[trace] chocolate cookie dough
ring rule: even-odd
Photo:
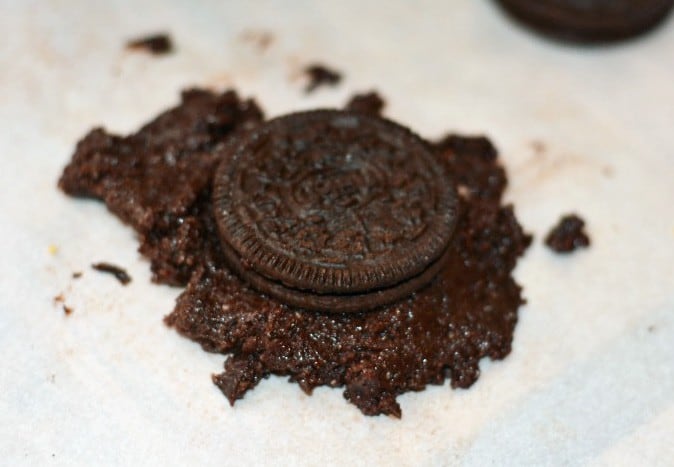
[[[308,393],[317,386],[345,387],[344,396],[368,415],[387,414],[400,417],[401,411],[395,397],[405,392],[423,390],[427,384],[441,384],[448,378],[453,387],[467,388],[478,379],[480,358],[502,359],[509,353],[519,306],[523,303],[520,288],[510,276],[517,260],[531,241],[523,232],[510,207],[500,205],[507,178],[488,139],[450,136],[437,143],[423,142],[458,190],[454,230],[448,242],[446,263],[425,287],[373,310],[344,313],[312,311],[285,304],[247,285],[229,266],[221,239],[212,196],[214,171],[230,147],[263,123],[262,113],[253,101],[242,101],[233,91],[219,95],[205,91],[194,90],[184,93],[182,103],[128,137],[113,136],[98,128],[81,140],[59,183],[66,193],[103,199],[110,210],[136,229],[141,241],[140,251],[151,259],[155,281],[176,285],[188,284],[166,322],[208,351],[228,354],[224,371],[213,380],[232,403],[270,374],[286,375]]]
[[[236,93],[231,91],[218,95],[207,91],[194,89],[183,92],[180,105],[162,114],[146,125],[138,133],[125,137],[112,135],[100,128],[93,129],[78,144],[71,162],[65,169],[58,186],[72,196],[97,198],[104,201],[109,210],[138,232],[141,243],[139,251],[150,259],[153,278],[156,282],[172,285],[185,285],[198,267],[219,261],[204,253],[204,238],[209,236],[211,213],[210,191],[212,175],[217,163],[216,150],[223,145],[234,131],[253,127],[264,119],[262,113],[253,101],[240,99]]]
[[[584,42],[604,42],[625,39],[641,34],[653,28],[665,19],[674,5],[674,0],[497,0],[500,5],[515,18],[542,33],[569,40]]]

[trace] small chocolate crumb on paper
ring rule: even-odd
[[[148,52],[154,55],[162,55],[171,53],[174,49],[172,40],[168,34],[161,33],[131,40],[132,41],[127,42],[127,48],[131,50],[140,50]]]
[[[78,279],[82,277],[83,273],[79,271],[72,273],[72,278],[74,279]]]
[[[308,78],[308,82],[305,88],[305,93],[310,93],[322,86],[336,86],[342,80],[342,74],[321,64],[313,64],[308,66],[304,69],[304,73]]]
[[[558,253],[569,253],[579,248],[589,247],[590,243],[590,239],[583,229],[585,224],[584,220],[575,214],[571,214],[562,217],[559,222],[549,233],[545,239],[545,244],[554,251]]]
[[[63,308],[64,313],[66,316],[70,316],[72,314],[73,310],[72,308],[64,304],[62,308]]]
[[[93,269],[102,272],[112,274],[122,285],[126,285],[131,282],[132,278],[124,269],[118,266],[108,263],[96,263],[91,265]]]

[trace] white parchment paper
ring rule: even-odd
[[[181,1],[1,1],[0,6],[0,245],[0,464],[13,465],[547,465],[674,465],[674,391],[674,21],[639,41],[615,47],[577,48],[542,40],[509,23],[490,1]],[[400,397],[404,418],[366,417],[343,400],[340,390],[319,388],[311,398],[281,378],[266,379],[232,409],[209,377],[220,370],[224,357],[206,353],[161,323],[180,290],[151,284],[148,263],[137,254],[134,234],[96,202],[69,199],[56,190],[56,181],[78,138],[96,124],[117,132],[129,132],[175,102],[182,87],[236,87],[243,95],[256,97],[270,116],[304,108],[341,105],[352,92],[378,89],[388,100],[387,114],[432,138],[450,131],[489,134],[499,148],[511,179],[507,198],[536,240],[515,272],[529,303],[521,309],[512,354],[502,362],[483,361],[481,379],[469,390],[452,390],[446,385]],[[567,258],[554,255],[541,245],[542,238],[561,214],[572,211],[585,216],[594,245]],[[304,96],[298,70],[315,59],[333,66],[345,73],[343,85]],[[170,31],[178,50],[160,58],[123,50],[126,39],[157,31]],[[89,268],[91,262],[107,260],[126,267],[134,279],[127,288]],[[264,51],[253,38],[269,33],[274,39]],[[73,311],[69,317],[53,299],[59,294]]]

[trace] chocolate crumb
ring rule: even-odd
[[[118,266],[108,263],[103,262],[99,263],[92,264],[92,269],[102,272],[112,274],[122,285],[126,285],[132,281],[131,276],[122,268]]]
[[[63,307],[62,306],[65,315],[68,316],[72,314],[73,310],[72,308],[64,304]]]
[[[173,43],[169,35],[165,33],[152,35],[132,40],[127,43],[127,48],[131,50],[142,50],[150,53],[154,55],[163,55],[173,52]]]
[[[546,245],[557,253],[569,253],[579,248],[590,246],[590,239],[583,229],[585,224],[584,220],[575,214],[571,214],[562,217],[559,222],[549,233],[545,239]]]
[[[385,105],[385,100],[377,93],[373,91],[367,93],[357,94],[352,97],[346,105],[346,109],[351,111],[373,115],[377,116],[381,114]]]
[[[78,271],[79,272],[73,272],[72,274],[72,278],[74,279],[78,279],[82,277],[83,273]]]
[[[305,93],[310,93],[322,86],[335,86],[342,80],[342,74],[321,64],[313,64],[308,66],[304,69],[304,73],[308,78],[308,82],[305,88]]]
[[[65,296],[64,298],[63,293],[60,293],[54,297],[53,300],[55,304],[62,303],[65,301]]]

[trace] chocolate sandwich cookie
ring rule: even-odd
[[[674,0],[498,0],[499,4],[515,18],[543,33],[574,41],[585,42],[604,42],[630,38],[645,32],[654,27],[666,17],[674,5]]]
[[[231,268],[256,289],[291,305],[324,311],[349,312],[367,310],[407,296],[426,284],[436,275],[448,257],[448,246],[457,218],[457,200],[453,186],[441,164],[428,145],[404,127],[382,118],[359,113],[333,110],[320,110],[292,114],[272,120],[239,138],[225,148],[214,181],[214,205],[224,253]]]

